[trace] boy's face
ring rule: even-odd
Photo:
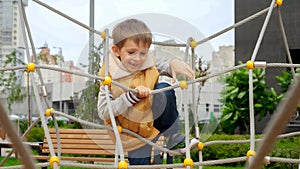
[[[122,48],[120,50],[117,46],[113,45],[112,48],[112,50],[116,56],[120,56],[121,63],[122,63],[124,67],[128,69],[128,71],[133,72],[137,71],[141,65],[145,62],[147,55],[149,49],[147,45],[141,42],[138,44],[136,44],[133,40],[129,39],[127,39],[124,44]]]

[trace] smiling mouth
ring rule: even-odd
[[[139,67],[139,64],[129,63],[132,67],[137,68]]]

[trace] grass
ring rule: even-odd
[[[245,167],[237,167],[221,166],[203,166],[203,169],[242,169]],[[4,165],[5,166],[13,166],[22,164],[18,159],[14,158],[9,158]],[[59,168],[63,169],[86,169],[84,168],[67,167],[66,167],[63,166]],[[0,161],[2,161],[4,158],[5,157],[0,157]],[[195,166],[194,168],[196,168]]]
[[[3,166],[14,166],[23,164],[21,162],[21,161],[15,158],[12,157],[8,159]],[[64,166],[60,167],[62,169],[75,169],[75,167],[62,167]],[[5,158],[1,156],[0,156],[0,162]],[[76,169],[85,169],[83,168],[77,168],[76,166]],[[49,167],[48,167],[49,169],[51,168]]]
[[[5,163],[3,166],[9,166],[20,165],[21,164],[20,160],[19,160],[15,158],[9,158]],[[5,157],[0,157],[0,161],[2,161],[4,158]]]
[[[21,161],[15,158],[12,157],[8,159],[3,166],[14,166],[23,164],[21,162]],[[87,168],[72,167],[67,167],[63,166],[59,168],[64,169],[85,169]],[[0,156],[0,162],[5,158],[1,156]],[[49,169],[51,168],[49,167],[48,167]]]
[[[236,167],[222,166],[203,166],[203,169],[243,169],[246,167]]]

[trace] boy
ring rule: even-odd
[[[174,80],[176,80],[176,74],[181,74],[185,75],[191,79],[195,77],[192,69],[183,62],[177,59],[166,62],[169,60],[161,60],[155,64],[154,58],[148,55],[148,51],[152,42],[152,35],[150,30],[142,21],[135,19],[129,19],[120,23],[114,28],[112,33],[113,43],[109,57],[109,63],[105,62],[104,64],[109,64],[109,76],[115,81],[131,88],[137,89],[138,93],[129,92],[113,84],[109,87],[112,109],[116,120],[119,125],[138,134],[143,137],[155,142],[159,135],[163,133],[167,137],[172,137],[173,141],[168,148],[173,148],[179,143],[184,142],[184,136],[178,134],[179,128],[178,113],[177,109],[175,92],[171,90],[151,96],[151,90],[170,86],[166,83],[158,83],[158,78],[160,74],[172,74]],[[150,164],[151,151],[152,147],[140,140],[130,135],[122,133],[121,140],[124,150],[128,152],[128,160],[131,165],[146,165]],[[98,113],[100,118],[105,120],[106,124],[111,125],[105,94],[104,86],[102,85],[99,92],[98,99]],[[104,77],[105,67],[103,65],[98,75]]]

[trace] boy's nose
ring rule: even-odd
[[[144,58],[144,54],[137,53],[134,55],[134,59],[141,60],[142,58],[143,56]]]
[[[140,55],[135,55],[133,59],[133,60],[138,61],[140,61],[142,59],[138,56]]]

